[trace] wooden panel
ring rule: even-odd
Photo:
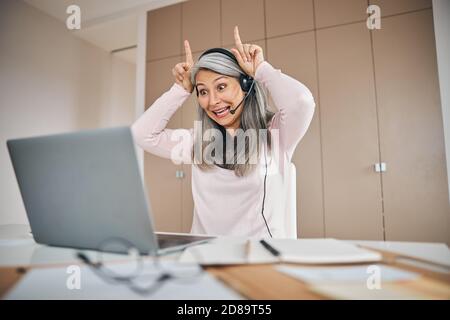
[[[181,180],[176,178],[176,170],[181,170],[183,166],[173,164],[171,160],[158,157],[145,152],[144,163],[144,175],[150,201],[152,206],[155,222],[156,230],[161,231],[182,232],[182,216],[181,209],[182,187]],[[171,70],[175,64],[182,61],[181,56],[174,58],[164,59],[147,63],[146,98],[146,106],[150,107],[153,102],[173,85],[174,81]],[[168,124],[167,128],[180,128],[182,124],[182,110],[178,110],[171,119]]]
[[[147,35],[147,60],[162,58],[181,54],[181,4],[166,7],[156,10],[148,12]]]
[[[271,37],[293,33],[307,30],[311,30],[314,28],[313,13],[313,4],[312,0],[265,0],[266,25],[267,37]]]
[[[319,28],[324,27],[365,20],[367,19],[367,15],[366,11],[368,5],[367,0],[314,0],[314,5],[316,21],[316,27]]]
[[[175,82],[172,73],[172,68],[178,63],[184,61],[185,57],[178,56],[176,57],[163,59],[147,63],[146,76],[146,90],[145,103],[147,108],[161,95],[168,90]]]
[[[182,187],[182,232],[190,232],[192,226],[194,203],[192,195],[191,170],[192,170],[191,165],[187,164],[183,164],[182,169],[184,173],[184,177],[181,179]],[[196,96],[194,92],[185,102],[182,107],[182,128],[189,129],[194,127],[194,121],[198,119],[198,105]],[[194,63],[198,60],[200,53],[193,54]]]
[[[266,54],[266,41],[264,40],[252,41],[248,41],[241,35],[242,44],[243,43],[249,43],[254,44],[260,46],[263,50],[264,55],[265,59],[267,59]],[[225,46],[223,47],[229,50],[232,48],[236,48],[235,47],[234,43]]]
[[[324,299],[324,297],[311,291],[306,283],[296,280],[294,282],[292,277],[277,271],[273,265],[243,265],[239,266],[207,267],[206,270],[241,294],[248,299],[265,300],[277,299],[292,300],[296,299],[301,300],[313,300]]]
[[[370,37],[365,22],[320,30],[317,32],[319,80],[321,111],[323,162],[325,217],[325,228],[327,237],[351,239],[364,239],[383,240],[380,175],[375,173],[372,166],[379,160],[376,111]]]
[[[434,36],[432,10],[423,11],[385,18],[381,29],[374,32],[374,48],[380,124],[381,152],[382,158],[387,164],[387,171],[383,175],[383,185],[387,240],[428,241],[437,241],[450,243],[450,213],[445,158],[444,141]]]
[[[182,3],[182,42],[186,39],[189,40],[192,51],[202,51],[214,47],[219,47],[221,42],[220,39],[220,0],[192,0]]]
[[[389,15],[403,13],[416,10],[427,8],[432,8],[432,0],[394,0],[396,1],[388,0],[370,0],[370,4],[375,4],[379,6],[381,10],[382,17]],[[382,20],[382,29],[383,27],[383,18]]]
[[[155,228],[157,231],[178,232],[182,232],[182,225],[181,206],[182,186],[180,180],[175,178],[176,170],[181,170],[181,166],[174,165],[170,160],[158,157],[149,153],[145,153],[144,160],[144,176],[147,189],[147,195],[150,200],[152,209]]]
[[[268,51],[267,59],[276,68],[300,81],[310,89],[316,101],[316,110],[311,124],[306,134],[297,147],[293,157],[293,162],[296,166],[297,170],[297,212],[298,236],[303,238],[320,237],[324,237],[322,176],[321,159],[320,132],[317,79],[317,71],[314,32],[309,32],[300,34],[272,39],[267,40]]]
[[[238,25],[241,37],[245,37],[247,41],[263,39],[265,38],[264,27],[264,2],[260,0],[248,0],[244,1],[240,0],[227,0],[221,2],[221,18],[222,26],[221,30],[222,34],[222,45],[234,44],[234,33],[233,35],[234,26]]]

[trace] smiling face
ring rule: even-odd
[[[243,99],[245,94],[241,88],[239,82],[236,78],[224,75],[208,70],[203,69],[198,72],[196,76],[196,85],[199,93],[198,98],[199,104],[209,117],[217,123],[227,129],[238,129],[240,124],[240,119],[244,106],[242,105],[237,109],[234,115],[229,111],[235,109]]]

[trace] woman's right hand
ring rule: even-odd
[[[190,78],[191,76],[191,69],[194,63],[193,62],[192,54],[188,40],[184,40],[184,44],[186,55],[186,61],[176,64],[174,68],[172,69],[172,73],[175,78],[175,82],[182,86],[188,92],[192,93],[193,89],[193,85]]]

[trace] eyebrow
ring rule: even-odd
[[[218,77],[212,82],[215,82],[220,79],[222,78],[226,78],[228,77],[223,75]],[[206,85],[204,83],[198,82],[196,85],[198,86],[199,85]]]

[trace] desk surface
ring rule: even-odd
[[[263,264],[259,265],[219,266],[205,268],[208,272],[216,277],[248,299],[327,299],[328,297],[318,294],[311,290],[308,284],[290,277],[277,271],[275,264]],[[38,245],[33,242],[11,245],[13,246],[0,245],[0,297],[4,296],[30,268],[43,268],[53,266],[64,266],[79,262],[75,259],[74,250],[70,249],[56,248]],[[394,284],[400,288],[424,295],[428,298],[435,299],[450,299],[450,274],[439,272],[430,268],[426,269],[416,265],[407,264],[396,260],[399,254],[385,251],[385,243],[379,241],[377,251],[383,254],[382,264],[392,266],[405,270],[416,272],[423,276],[413,281]],[[167,257],[168,260],[175,260],[179,257],[175,254]],[[111,255],[108,259],[114,260],[115,255]]]

